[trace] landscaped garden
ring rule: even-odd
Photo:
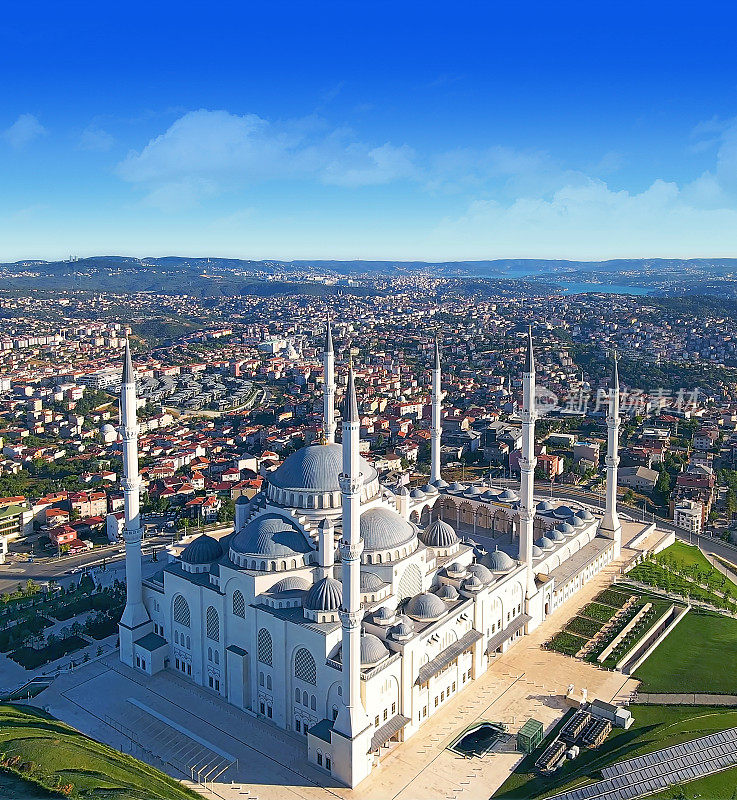
[[[83,577],[79,585],[64,591],[59,589],[42,594],[35,585],[20,586],[15,593],[3,595],[0,610],[0,652],[7,652],[9,657],[28,669],[34,669],[61,658],[89,645],[85,635],[99,640],[115,634],[125,601],[125,587],[117,582],[112,587],[96,588],[90,577]],[[66,621],[91,611],[96,613],[89,614],[84,623],[76,621],[46,636],[45,631],[57,621]]]
[[[581,610],[580,615],[603,623],[607,622],[618,612],[619,608],[610,606],[597,602],[592,602],[586,606]]]
[[[0,770],[23,781],[28,788],[28,796],[44,797],[43,788],[54,792],[48,796],[60,796],[90,800],[193,800],[200,796],[182,786],[179,782],[147,764],[91,739],[52,717],[35,709],[0,703]]]
[[[710,693],[737,694],[737,620],[714,613],[698,613],[691,611],[685,617],[636,671],[634,677],[642,681],[639,691],[657,693]]]
[[[621,760],[630,758],[733,727],[737,727],[737,711],[716,707],[662,706],[631,705],[630,710],[634,718],[633,726],[627,730],[616,728],[597,750],[584,749],[576,759],[567,762],[552,775],[541,775],[534,771],[534,764],[546,745],[551,742],[558,730],[553,731],[538,749],[526,756],[493,797],[508,800],[535,800],[555,794],[565,789],[599,780],[601,768]],[[733,800],[737,777],[737,767],[664,792],[657,798],[678,797],[681,790],[686,798],[700,797],[712,800]]]
[[[587,639],[581,637],[567,632],[563,631],[554,635],[550,641],[546,645],[548,649],[551,649],[566,655],[575,656],[578,651],[586,644]]]
[[[666,591],[697,602],[704,603],[733,612],[737,611],[737,586],[724,575],[713,567],[697,547],[693,547],[681,542],[677,542],[655,556],[640,563],[628,572],[628,578]]]

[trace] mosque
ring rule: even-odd
[[[431,476],[423,489],[393,491],[382,485],[374,468],[359,455],[360,424],[352,367],[342,414],[342,442],[336,443],[334,351],[329,323],[324,351],[324,443],[307,446],[289,456],[251,500],[239,499],[233,533],[220,539],[201,534],[155,576],[142,581],[135,382],[130,353],[126,345],[121,394],[121,436],[123,440],[127,601],[119,627],[121,661],[149,675],[169,668],[247,713],[304,737],[307,760],[346,785],[356,787],[396,742],[407,740],[446,703],[494,665],[494,661],[620,553],[621,527],[616,511],[619,387],[615,360],[609,392],[606,508],[602,517],[586,509],[545,501],[534,504],[535,370],[531,332],[528,336],[523,392],[521,480],[519,490],[444,482],[440,475],[441,395],[440,353],[436,342],[432,378]]]

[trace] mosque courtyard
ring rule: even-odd
[[[565,697],[569,685],[606,701],[628,698],[638,683],[617,672],[610,672],[542,648],[542,644],[616,577],[621,567],[636,554],[624,545],[621,558],[605,568],[543,622],[538,628],[497,658],[497,663],[441,710],[405,743],[394,745],[367,779],[352,791],[339,785],[307,764],[305,739],[242,711],[170,670],[148,677],[120,663],[116,653],[61,677],[36,699],[36,704],[87,734],[150,763],[180,779],[207,779],[206,787],[198,787],[203,796],[257,799],[346,797],[361,800],[416,800],[420,798],[487,800],[507,777],[521,757],[517,752],[493,752],[481,758],[466,759],[446,749],[460,733],[475,722],[485,720],[505,723],[513,734],[532,716],[550,729],[567,708]],[[641,523],[623,522],[623,542],[631,541],[643,528]]]

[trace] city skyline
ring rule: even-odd
[[[44,6],[40,23],[25,10],[11,9],[1,35],[5,101],[0,119],[0,165],[5,190],[0,208],[0,261],[113,253],[147,256],[181,254],[259,258],[424,259],[678,257],[729,257],[737,243],[737,59],[728,39],[733,9],[718,3],[687,23],[674,8],[620,6],[616,16],[570,5],[552,10],[539,3],[507,11],[470,3],[450,18],[438,7],[372,5],[371,10],[322,3],[318,10],[293,4],[275,9],[216,9],[196,18],[170,4],[154,9],[129,2],[124,12]]]

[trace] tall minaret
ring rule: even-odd
[[[431,407],[432,412],[431,429],[431,465],[430,484],[434,485],[441,481],[441,472],[440,468],[441,458],[441,435],[442,431],[441,408],[442,399],[441,386],[441,370],[439,344],[436,337],[434,352],[434,363],[432,371],[432,384]]]
[[[325,345],[323,353],[324,379],[323,399],[324,403],[324,414],[323,431],[326,442],[331,444],[335,442],[336,427],[334,402],[335,398],[335,389],[334,352],[330,319],[328,316]]]
[[[601,531],[615,540],[614,557],[618,557],[621,551],[621,523],[618,516],[616,507],[617,499],[619,426],[620,422],[619,413],[620,394],[617,357],[615,352],[613,362],[612,376],[610,384],[607,417],[608,442],[606,460],[606,510],[600,526]]]
[[[536,593],[535,581],[532,565],[532,551],[534,531],[534,473],[536,464],[534,432],[536,415],[535,400],[535,369],[532,344],[531,328],[528,328],[526,359],[523,375],[522,447],[522,452],[520,461],[521,473],[520,500],[519,558],[527,567],[527,576],[526,597],[530,597]]]
[[[140,495],[140,480],[138,464],[138,428],[136,414],[136,398],[135,379],[128,340],[126,339],[120,402],[120,416],[121,422],[119,430],[122,439],[123,455],[123,477],[121,481],[124,493],[124,531],[126,571],[126,604],[119,624],[120,652],[121,660],[128,665],[133,666],[133,642],[148,632],[145,626],[151,626],[149,615],[142,601],[141,549],[141,527],[139,511]]]
[[[342,538],[340,544],[340,553],[342,562],[343,606],[340,612],[342,627],[342,695],[343,703],[334,726],[335,730],[343,736],[352,740],[367,728],[369,721],[361,699],[360,685],[361,631],[362,613],[360,599],[360,557],[363,550],[363,542],[360,531],[361,496],[362,476],[360,472],[359,447],[360,425],[355,389],[352,364],[349,368],[347,391],[343,410],[342,439],[343,466],[339,479],[342,498]]]

